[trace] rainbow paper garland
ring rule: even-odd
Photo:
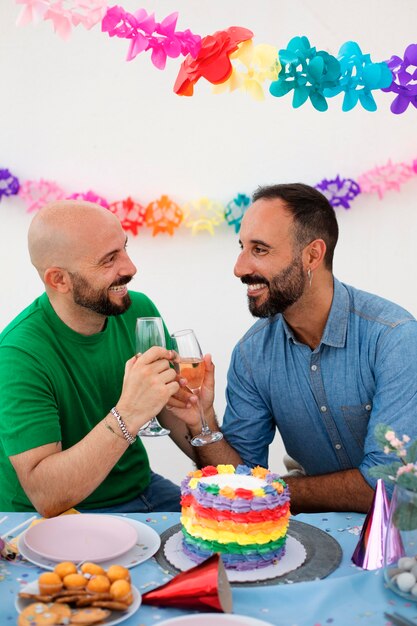
[[[205,197],[179,204],[165,194],[145,205],[129,196],[112,202],[91,190],[84,192],[67,192],[54,182],[46,179],[21,181],[7,168],[0,169],[0,201],[4,198],[19,197],[25,202],[27,212],[33,212],[50,202],[71,198],[97,203],[108,209],[118,217],[125,231],[137,236],[140,230],[147,228],[152,230],[153,236],[166,233],[172,236],[179,228],[189,230],[193,236],[203,231],[213,236],[222,225],[230,226],[235,233],[239,232],[242,218],[250,204],[250,197],[243,193],[238,193],[230,200],[224,204]],[[417,157],[409,163],[402,162],[394,163],[389,159],[385,165],[375,167],[359,175],[356,181],[339,175],[331,179],[324,178],[314,186],[323,193],[335,209],[341,208],[350,209],[352,204],[360,194],[376,194],[381,201],[385,194],[393,190],[399,192],[402,185],[417,175]]]
[[[107,0],[14,0],[23,7],[17,21],[18,27],[33,22],[50,20],[57,35],[67,40],[73,27],[81,25],[89,29],[101,22],[101,30],[111,37],[124,38],[130,42],[126,60],[131,61],[139,54],[150,50],[152,64],[161,71],[166,67],[167,57],[174,58],[184,56],[174,87],[174,93],[185,96],[192,96],[198,79],[203,78],[214,85],[214,93],[238,89],[258,100],[264,100],[263,82],[270,81],[269,90],[271,95],[278,98],[293,92],[292,107],[297,108],[309,101],[316,110],[325,112],[328,108],[327,99],[343,93],[342,111],[351,111],[359,102],[366,111],[375,111],[377,107],[372,91],[392,92],[396,95],[389,108],[394,115],[404,113],[410,104],[417,109],[417,44],[407,45],[403,57],[392,55],[388,61],[373,62],[369,53],[364,53],[356,42],[348,41],[340,47],[337,57],[310,45],[308,38],[304,36],[293,37],[284,48],[278,49],[268,44],[261,44],[251,49],[253,32],[246,28],[233,26],[203,37],[188,30],[176,31],[178,12],[174,12],[159,22],[142,7],[131,14],[119,6],[107,7]]]

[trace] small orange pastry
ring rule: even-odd
[[[111,565],[107,571],[107,577],[113,582],[120,579],[130,581],[130,575],[128,569],[120,565]]]
[[[66,575],[64,578],[63,581],[64,586],[68,589],[74,590],[77,589],[81,589],[85,587],[87,583],[87,580],[82,574],[75,573]]]
[[[86,586],[87,591],[98,593],[105,593],[109,591],[111,585],[110,581],[106,575],[100,575],[91,577]]]
[[[58,592],[62,590],[63,584],[61,578],[56,573],[52,572],[44,572],[39,576],[38,581],[39,591],[41,595],[49,595]]]
[[[93,576],[101,575],[105,575],[106,573],[104,569],[100,566],[97,564],[90,562],[86,562],[82,564],[80,568],[81,572],[85,575],[87,574]]]
[[[54,571],[62,579],[69,574],[72,574],[77,573],[77,569],[74,563],[69,561],[65,561],[59,563],[55,566]]]
[[[123,579],[118,579],[112,583],[110,589],[110,593],[113,599],[117,601],[122,602],[129,605],[133,602],[133,596],[131,590],[131,585],[127,580]]]

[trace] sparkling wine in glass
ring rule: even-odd
[[[202,429],[201,433],[191,440],[191,444],[195,446],[201,446],[221,440],[223,437],[222,433],[217,431],[213,432],[210,429],[205,418],[200,396],[202,386],[205,372],[205,365],[202,352],[194,331],[190,329],[175,332],[171,335],[172,343],[172,349],[176,351],[177,355],[174,361],[174,367],[179,374],[188,381],[187,386],[190,391],[197,396]]]
[[[161,317],[142,317],[137,319],[136,326],[136,353],[143,353],[153,346],[157,346],[166,347],[164,329]],[[139,430],[138,435],[153,437],[168,435],[170,430],[163,428],[155,416],[146,425]]]

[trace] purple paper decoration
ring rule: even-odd
[[[4,196],[9,196],[18,194],[20,188],[20,184],[18,178],[11,173],[8,169],[0,169],[0,202]]]
[[[372,570],[383,567],[384,563],[384,556],[388,525],[389,515],[389,504],[384,484],[382,479],[378,479],[373,500],[369,511],[365,519],[360,536],[359,541],[351,558],[352,562],[363,569]],[[390,562],[392,563],[398,560],[402,556],[404,552],[399,532],[391,528],[390,542]]]
[[[393,75],[393,82],[386,88],[383,91],[397,94],[390,107],[391,112],[395,114],[400,114],[407,110],[410,103],[417,108],[417,44],[410,44],[405,50],[403,60],[401,57],[394,55],[386,62]]]
[[[351,179],[345,179],[338,176],[334,179],[324,179],[316,185],[316,189],[322,192],[329,201],[329,202],[334,208],[342,206],[346,209],[350,209],[350,204],[361,191],[358,183]]]

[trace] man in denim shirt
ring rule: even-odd
[[[380,422],[391,425],[398,434],[407,434],[412,438],[417,437],[417,323],[411,314],[391,302],[341,283],[332,274],[333,253],[339,233],[334,211],[327,199],[315,189],[301,184],[262,187],[254,194],[253,203],[243,218],[240,234],[241,251],[235,266],[235,275],[249,287],[247,292],[250,312],[260,318],[235,347],[228,374],[227,405],[222,428],[225,440],[198,450],[201,465],[226,463],[268,466],[268,448],[278,428],[287,451],[304,469],[306,475],[286,477],[291,489],[293,512],[335,510],[367,511],[372,501],[375,480],[369,476],[369,467],[390,461],[379,449],[374,438],[374,427]],[[206,378],[203,396],[208,421],[212,428],[216,426],[213,407],[213,367],[210,358],[206,357]],[[199,427],[189,412],[188,425],[192,436],[198,432]]]

